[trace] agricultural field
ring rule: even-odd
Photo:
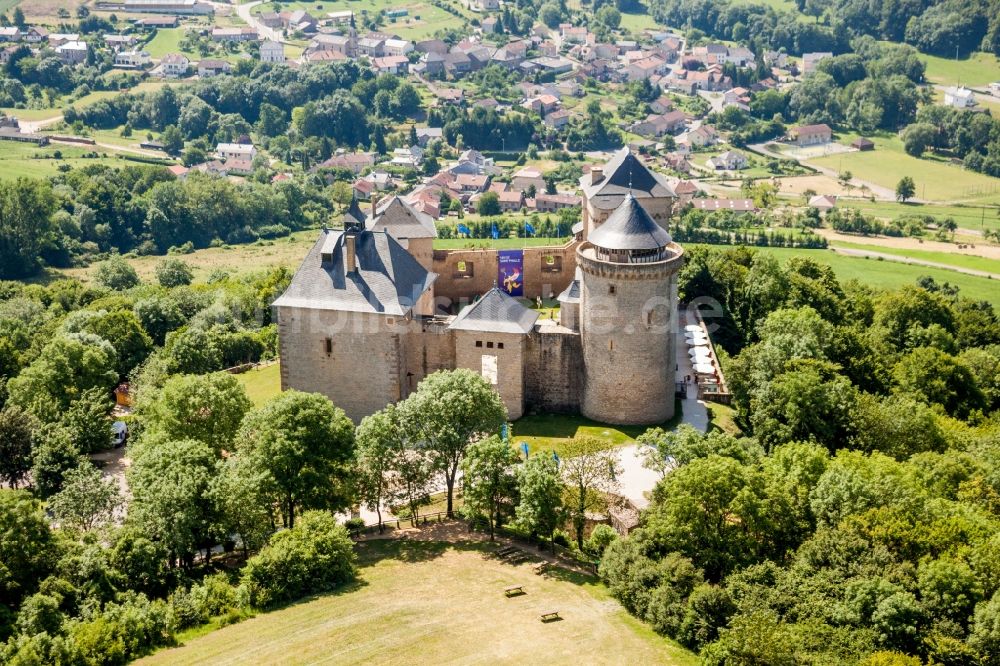
[[[928,81],[948,86],[960,84],[969,87],[985,87],[989,82],[1000,81],[1000,60],[995,55],[981,52],[977,52],[968,57],[958,59],[941,57],[924,54],[920,54],[920,58],[926,63],[926,77]]]
[[[893,190],[900,179],[906,176],[912,177],[916,185],[916,198],[929,201],[947,203],[976,201],[983,204],[1000,202],[1000,179],[966,170],[943,159],[929,156],[921,158],[912,157],[903,151],[902,143],[895,135],[878,135],[870,137],[876,146],[875,150],[863,152],[856,151],[840,153],[811,159],[807,162],[839,172],[850,171],[854,177]],[[856,137],[849,135],[840,140],[847,142]]]
[[[182,52],[179,45],[185,35],[186,29],[182,28],[170,28],[168,29],[159,29],[153,39],[144,45],[143,50],[147,51],[153,59],[159,59],[168,53],[175,52]],[[186,53],[190,57],[196,54]]]
[[[686,666],[698,663],[695,656],[656,634],[613,601],[605,587],[590,577],[554,568],[543,577],[533,573],[531,564],[512,565],[488,556],[488,544],[376,540],[358,544],[361,568],[358,581],[336,592],[320,596],[183,642],[181,647],[162,651],[138,663],[143,664],[331,663],[346,664],[398,663],[534,663],[543,656],[546,664],[619,663]],[[540,623],[538,613],[557,609],[563,620]],[[525,595],[506,599],[503,590],[510,585],[524,585]]]

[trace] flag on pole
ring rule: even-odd
[[[525,229],[526,233],[533,236],[535,234],[535,230],[533,226],[533,225],[526,221],[525,225]]]
[[[497,227],[496,223],[492,223],[491,235],[493,239],[498,239],[499,237],[499,231]]]
[[[506,422],[502,424],[501,433],[502,440],[505,442],[508,440],[509,434],[509,427]]]
[[[467,236],[471,236],[471,230],[466,225],[459,223],[457,226],[457,230],[458,232]]]

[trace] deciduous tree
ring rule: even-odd
[[[464,511],[471,516],[483,515],[487,517],[491,541],[494,540],[495,530],[500,521],[502,508],[513,501],[516,490],[514,468],[519,459],[517,452],[497,435],[474,442],[469,445],[462,463],[464,491]]]

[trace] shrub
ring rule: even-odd
[[[585,544],[585,550],[589,553],[597,556],[601,556],[609,545],[618,538],[618,533],[608,525],[600,524],[595,526]]]
[[[268,608],[297,599],[305,595],[330,590],[354,578],[356,571],[353,544],[345,528],[337,524],[330,514],[318,511],[306,511],[294,528],[276,534],[269,545],[248,561],[242,575],[239,593],[241,602],[252,608]]]
[[[122,291],[137,286],[140,282],[138,275],[133,267],[120,255],[114,255],[98,267],[94,278],[100,285],[113,290]]]
[[[166,288],[171,288],[183,285],[187,285],[191,283],[193,279],[193,272],[190,266],[182,260],[174,258],[166,258],[159,262],[155,269],[155,275],[160,285]]]

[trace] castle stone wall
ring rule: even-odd
[[[537,327],[527,341],[525,352],[525,374],[526,408],[530,412],[578,413],[580,408],[580,400],[583,389],[583,360],[580,334],[560,326],[543,325]]]
[[[519,334],[457,330],[454,332],[455,342],[455,367],[470,369],[490,381],[499,394],[508,412],[508,418],[515,421],[524,414],[525,383],[524,378],[524,355],[525,335]],[[485,362],[496,369],[496,383],[487,377]],[[483,357],[488,357],[490,361],[485,361]]]
[[[280,344],[282,390],[292,389],[325,394],[355,422],[402,398],[401,376],[405,374],[403,366],[403,341],[416,323],[403,319],[369,314],[313,309],[280,307],[276,309]]]
[[[495,249],[471,249],[467,250],[434,250],[432,271],[440,275],[434,286],[435,299],[456,302],[469,302],[493,288],[497,279],[498,255]],[[563,246],[531,247],[524,248],[524,295],[528,298],[556,296],[564,290],[574,278],[576,264],[575,243],[568,243]],[[467,276],[457,269],[460,261],[472,265],[472,276]]]

